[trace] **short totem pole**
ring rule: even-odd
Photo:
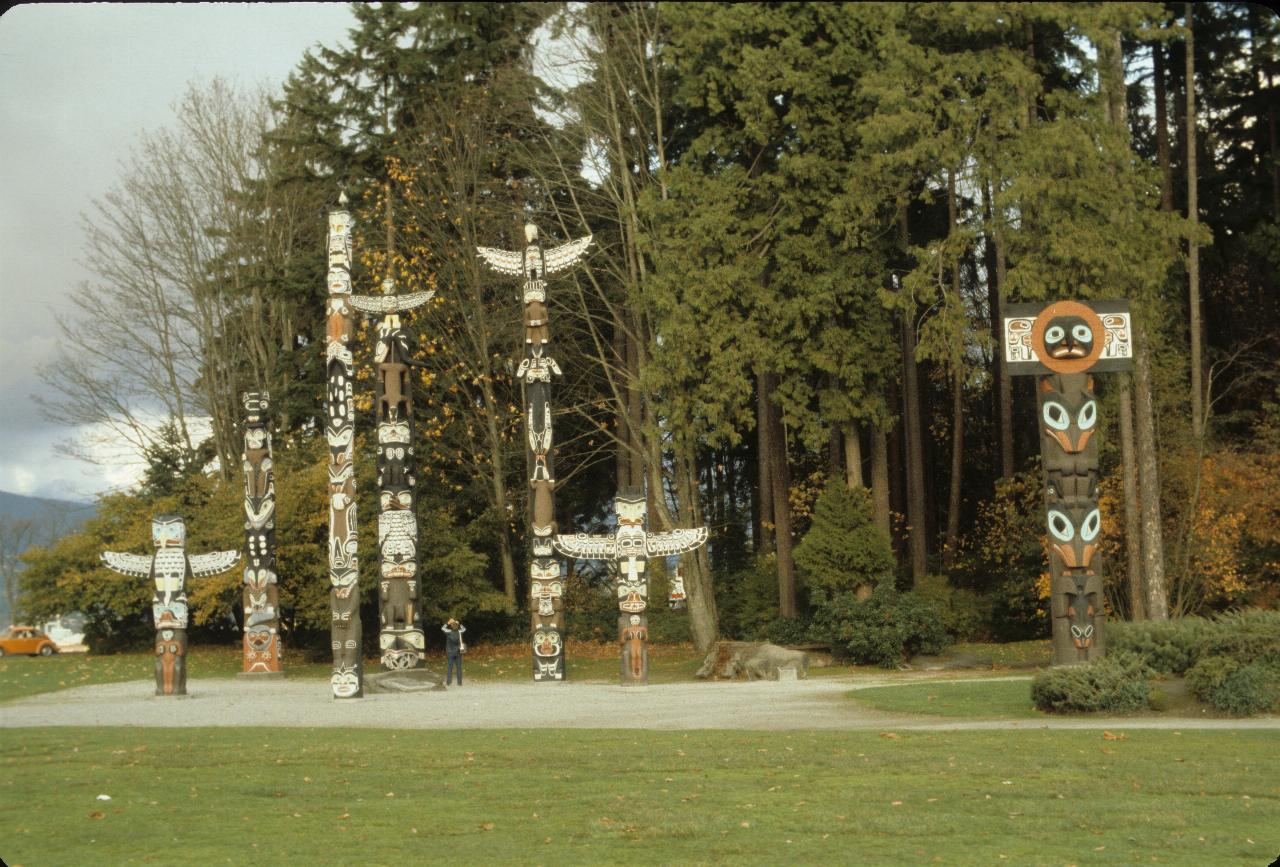
[[[622,488],[615,499],[617,530],[611,535],[556,535],[554,547],[566,556],[579,559],[604,561],[615,583],[619,609],[619,640],[621,647],[621,681],[623,685],[645,684],[647,680],[647,610],[648,582],[645,567],[648,558],[686,553],[706,544],[708,528],[680,529],[658,533],[647,533],[645,527],[647,509],[644,491],[640,488]]]
[[[412,441],[412,407],[410,367],[423,365],[413,360],[410,342],[397,314],[417,307],[434,297],[434,290],[394,296],[394,283],[389,278],[382,283],[383,296],[351,296],[351,306],[365,313],[384,314],[378,328],[374,357],[377,377],[377,467],[380,495],[378,530],[380,561],[379,605],[381,664],[385,670],[405,670],[423,667],[425,646],[421,619],[420,588],[418,574],[418,529],[415,508],[416,461]]]
[[[1099,418],[1093,373],[1126,370],[1131,366],[1132,344],[1128,304],[1124,301],[1077,302],[1062,301],[1046,305],[1007,305],[1003,317],[1004,360],[1011,375],[1035,375],[1041,445],[1050,575],[1052,638],[1055,665],[1097,660],[1105,654],[1103,562],[1098,552],[1101,527],[1098,493],[1099,480],[1097,430]]]
[[[527,466],[531,490],[529,515],[531,552],[530,577],[533,677],[535,681],[564,680],[565,674],[562,564],[554,557],[552,539],[555,532],[553,434],[550,388],[552,375],[561,376],[561,369],[550,353],[548,312],[546,305],[546,276],[568,268],[580,259],[593,238],[589,235],[544,252],[539,242],[537,227],[525,224],[526,248],[519,253],[481,247],[476,251],[488,265],[501,273],[523,276],[524,352],[516,373],[522,389],[527,445]]]
[[[221,551],[200,555],[187,555],[185,548],[185,526],[183,518],[177,515],[159,515],[152,519],[152,534],[156,552],[149,556],[110,552],[101,553],[101,559],[108,568],[125,576],[150,578],[154,584],[152,606],[156,635],[156,695],[185,695],[188,612],[186,584],[191,578],[210,576],[229,570],[239,561],[239,551]]]
[[[356,509],[356,483],[353,459],[354,433],[353,358],[350,346],[353,329],[353,309],[351,303],[352,220],[344,193],[339,200],[339,207],[329,211],[328,243],[326,365],[325,435],[328,446],[329,541],[328,545],[331,615],[331,641],[334,659],[330,690],[335,698],[354,698],[363,696],[362,632],[359,609]]]
[[[252,675],[281,673],[281,662],[275,541],[275,495],[271,441],[266,415],[269,404],[269,392],[263,391],[242,393],[242,401],[245,412],[242,462],[245,479],[245,567],[243,575],[243,673]]]

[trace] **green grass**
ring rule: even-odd
[[[1085,731],[927,733],[520,731],[407,731],[283,729],[55,729],[6,731],[0,743],[0,852],[9,866],[168,863],[452,864],[950,863],[957,864],[1267,863],[1280,852],[1280,756],[1273,732],[1130,731],[1125,737]]]
[[[850,691],[847,695],[863,705],[875,710],[903,714],[927,714],[940,717],[963,718],[1047,718],[1046,714],[1035,709],[1030,698],[1030,681],[1025,679],[1002,679],[977,681],[955,680],[876,687]]]
[[[946,651],[948,656],[966,655],[989,661],[996,668],[1011,667],[1049,666],[1052,661],[1052,646],[1048,640],[1032,640],[999,644],[993,643],[963,643],[954,645]]]

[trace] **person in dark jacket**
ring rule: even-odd
[[[460,686],[462,682],[462,670],[461,659],[462,653],[465,649],[465,644],[462,639],[462,635],[465,631],[465,627],[456,620],[451,618],[442,628],[446,639],[447,668],[446,685],[450,684],[455,668],[457,675],[457,685]]]

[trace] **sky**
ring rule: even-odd
[[[21,494],[87,501],[99,492],[128,486],[138,479],[142,464],[94,465],[69,456],[64,443],[78,434],[75,428],[44,419],[31,397],[47,388],[35,374],[40,363],[75,363],[74,359],[59,360],[57,314],[65,311],[71,290],[91,276],[79,262],[84,247],[80,215],[117,180],[120,165],[141,132],[170,125],[174,106],[189,83],[220,77],[244,87],[281,84],[309,47],[342,43],[354,20],[345,3],[49,4],[17,5],[0,16],[0,489]]]

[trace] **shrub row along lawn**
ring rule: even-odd
[[[8,865],[187,863],[377,864],[806,863],[1100,864],[1105,863],[1266,864],[1280,852],[1280,755],[1271,732],[1045,731],[934,733],[515,731],[390,731],[318,729],[62,729],[6,731],[0,743],[0,855]]]

